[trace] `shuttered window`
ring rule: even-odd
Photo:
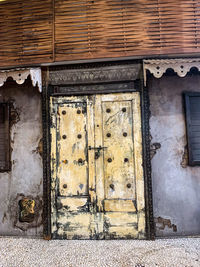
[[[7,171],[11,170],[10,169],[10,142],[9,123],[9,104],[7,103],[0,103],[0,172]]]
[[[52,61],[53,46],[52,41],[52,25],[53,21],[52,14],[52,0],[6,0],[0,2],[0,66],[15,65],[21,65],[46,62]]]
[[[185,95],[186,109],[186,113],[187,133],[188,140],[189,160],[189,165],[193,166],[196,165],[200,165],[200,93],[186,93]]]
[[[198,18],[200,9],[200,2],[195,0],[127,0],[75,0],[65,1],[55,0],[55,35],[56,61],[65,59],[66,60],[108,57],[141,56],[145,56],[163,54],[183,53],[200,52],[200,22]]]
[[[0,66],[14,65],[18,65],[76,60],[103,58],[134,57],[134,56],[147,57],[151,55],[182,54],[200,53],[200,22],[199,18],[200,10],[200,4],[199,0],[41,0],[5,0],[0,2]]]

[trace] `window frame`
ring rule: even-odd
[[[5,135],[8,134],[6,135],[4,140],[6,144],[5,155],[5,166],[3,167],[0,166],[0,173],[5,172],[11,171],[11,153],[10,134],[10,103],[8,102],[0,102],[0,107],[1,105],[6,106],[5,111],[6,109],[5,116],[5,122],[3,122],[7,125],[5,126],[6,130]]]
[[[193,156],[192,144],[191,140],[193,136],[192,137],[191,125],[192,127],[191,118],[191,112],[190,97],[200,97],[200,92],[184,92],[185,103],[185,107],[186,123],[186,127],[187,135],[186,133],[187,138],[188,156],[188,165],[191,166],[200,166],[200,158],[199,160],[195,160],[195,159]],[[199,139],[200,141],[200,136]],[[199,119],[200,121],[200,118]]]

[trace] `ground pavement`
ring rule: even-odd
[[[0,267],[47,267],[61,267],[66,266],[77,267],[81,266],[86,267],[102,267],[106,266],[121,267],[126,267],[130,266],[137,267],[152,267],[156,266],[163,267],[183,267],[200,267],[200,238],[162,239],[154,241],[117,240],[105,241],[85,241],[75,240],[71,241],[65,240],[60,240],[46,241],[41,239],[11,238],[0,237]]]

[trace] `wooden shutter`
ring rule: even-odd
[[[133,56],[146,57],[159,55],[200,53],[200,22],[199,18],[200,10],[200,2],[197,0],[42,0],[7,0],[0,2],[0,66],[6,66],[53,62],[102,58],[135,57]]]
[[[7,103],[0,103],[0,172],[10,170],[10,141],[9,122],[9,104]]]
[[[30,0],[26,1],[22,0],[9,0],[5,1],[1,1],[0,4],[0,60],[1,66],[14,65],[22,65],[26,64],[30,65],[34,63],[50,62],[52,59],[53,48],[52,43],[52,0]]]
[[[120,0],[82,0],[75,0],[65,1],[55,0],[55,49],[56,62],[64,59],[67,60],[112,57],[117,57],[150,54],[152,54],[152,47],[155,51],[158,48],[152,46],[154,41],[157,47],[157,40],[155,40],[155,28],[153,34],[148,26],[155,21],[154,15],[155,3],[153,4],[149,1],[137,1],[133,0],[128,1]],[[158,25],[154,25],[157,31],[159,31]]]
[[[186,109],[186,113],[187,133],[188,140],[189,160],[189,165],[193,166],[196,165],[200,165],[200,93],[186,93],[185,95]]]
[[[159,48],[159,54],[186,53],[200,52],[200,45],[199,41],[200,33],[200,23],[198,18],[200,9],[200,2],[197,0],[157,0],[157,18],[159,30],[156,34],[158,39],[160,43]]]
[[[56,61],[93,58],[117,57],[134,56],[145,56],[162,54],[187,53],[200,52],[199,36],[200,24],[198,19],[200,6],[199,1],[195,0],[191,1],[185,0],[131,0],[127,1],[123,0],[75,0],[65,1],[55,0],[55,49]]]

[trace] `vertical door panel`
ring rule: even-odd
[[[131,101],[121,101],[111,102],[102,102],[102,110],[103,132],[103,146],[107,148],[104,151],[104,166],[105,188],[105,199],[135,199],[135,181],[134,162],[133,145],[133,126],[132,109],[132,105]]]
[[[105,197],[103,196],[105,195],[104,190],[104,169],[103,150],[99,148],[99,151],[96,149],[95,153],[98,153],[98,159],[96,156],[95,162],[95,166],[96,186],[96,198],[97,198],[96,202],[97,210],[98,212],[102,212],[104,211],[103,202]],[[101,98],[97,96],[96,96],[94,102],[95,100],[94,107],[94,124],[95,148],[97,148],[103,147],[103,138],[102,131],[103,133],[102,117],[102,113]]]
[[[101,95],[96,96],[96,106],[98,102],[98,122],[95,123],[99,125],[98,135],[94,138],[99,138],[102,149],[101,158],[96,161],[96,169],[101,171],[96,171],[97,183],[96,187],[100,188],[97,192],[97,199],[100,199],[100,204],[103,208],[104,216],[103,220],[104,230],[104,239],[117,238],[144,238],[145,234],[144,205],[144,188],[142,162],[142,144],[141,127],[140,98],[139,93],[133,93],[129,94],[123,94]],[[98,193],[100,190],[100,197]]]
[[[86,103],[75,102],[77,103],[73,103],[61,104],[58,106],[57,119],[58,123],[57,142],[58,156],[59,154],[58,161],[59,191],[61,196],[79,196],[88,195],[88,177],[87,146],[87,122]]]
[[[87,239],[91,237],[91,215],[89,212],[89,185],[88,162],[88,138],[87,103],[87,99],[84,97],[62,98],[52,98],[51,103],[52,129],[51,127],[52,150],[51,154],[52,170],[52,226],[53,236],[56,238],[79,239]]]

